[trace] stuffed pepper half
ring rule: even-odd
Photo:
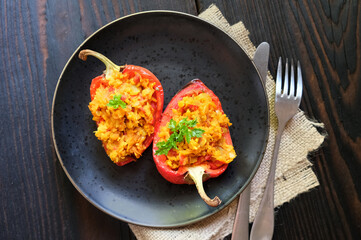
[[[112,161],[118,165],[122,166],[139,158],[152,141],[154,136],[155,124],[160,120],[163,108],[164,97],[162,85],[156,77],[147,69],[137,66],[132,65],[118,66],[102,55],[91,50],[81,50],[78,57],[85,61],[88,55],[94,56],[100,60],[105,64],[106,68],[103,74],[93,79],[91,83],[90,90],[91,101],[88,106],[93,116],[93,120],[97,123],[97,129],[95,132],[95,136],[102,141],[104,149]]]
[[[153,143],[153,155],[155,163],[160,174],[167,180],[176,184],[195,184],[200,195],[205,202],[211,206],[218,206],[221,202],[219,198],[210,199],[206,194],[204,190],[202,181],[219,176],[225,171],[228,165],[236,156],[229,131],[230,121],[223,111],[219,100],[217,96],[199,80],[193,80],[184,88],[173,97],[163,114],[160,123],[156,126],[156,130]]]

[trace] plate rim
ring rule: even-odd
[[[77,47],[64,66],[58,79],[56,85],[53,95],[51,111],[51,137],[56,154],[61,166],[67,177],[78,192],[89,202],[104,213],[124,222],[146,227],[169,228],[186,226],[200,221],[209,217],[219,212],[230,204],[238,196],[243,192],[253,179],[260,166],[266,151],[269,140],[270,128],[270,106],[265,84],[263,81],[258,69],[252,58],[250,58],[243,47],[229,34],[214,24],[203,19],[198,16],[183,12],[171,10],[149,10],[134,13],[120,17],[100,27],[89,36]],[[139,15],[150,14],[153,13],[169,13],[171,14],[189,17],[197,21],[200,21],[211,26],[224,34],[240,47],[251,62],[258,75],[266,101],[267,113],[267,120],[265,138],[263,142],[262,151],[259,156],[255,166],[250,176],[242,187],[238,190],[236,194],[227,201],[227,204],[223,204],[215,211],[194,219],[186,221],[180,224],[161,224],[155,225],[136,222],[126,218],[119,216],[109,209],[102,206],[83,192],[68,172],[63,162],[56,142],[54,126],[54,115],[55,103],[58,90],[62,77],[70,62],[76,54],[83,46],[87,42],[99,32],[113,24],[119,21]]]

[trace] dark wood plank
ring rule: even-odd
[[[2,31],[0,38],[0,75],[1,125],[0,132],[3,136],[0,141],[2,149],[0,156],[1,161],[0,188],[0,239],[135,239],[127,224],[110,217],[92,206],[77,192],[65,175],[57,159],[52,145],[50,123],[51,103],[57,80],[67,60],[82,41],[101,26],[119,17],[139,11],[155,9],[170,9],[196,14],[195,4],[191,1],[169,1],[165,0],[153,1],[128,1],[124,0],[94,1],[60,1],[50,0],[28,1],[13,0],[0,2],[0,27]]]
[[[232,23],[242,20],[250,32],[250,36],[255,45],[263,41],[269,42],[271,46],[270,69],[274,75],[279,56],[301,60],[303,70],[305,90],[301,108],[311,117],[324,123],[328,136],[323,148],[310,156],[321,185],[313,191],[303,194],[288,204],[283,205],[278,211],[275,232],[275,239],[344,239],[359,238],[361,234],[361,205],[360,196],[361,140],[361,109],[359,105],[361,101],[361,86],[360,21],[361,5],[358,1],[255,1],[251,0],[233,1],[214,1],[200,0],[198,4],[200,11],[206,9],[209,4],[216,2],[228,20]]]

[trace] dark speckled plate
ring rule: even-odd
[[[61,164],[68,177],[81,194],[99,209],[123,221],[146,226],[169,227],[186,225],[203,219],[219,211],[231,202],[248,184],[258,168],[266,146],[269,120],[268,106],[263,85],[253,63],[231,37],[212,25],[196,17],[182,13],[165,11],[153,11],[135,14],[117,20],[105,26],[88,38],[71,57],[61,74],[54,96],[52,114],[52,128],[55,147]],[[81,49],[91,49],[104,54],[119,65],[127,63],[142,66],[153,72],[162,83],[165,93],[165,106],[179,89],[192,79],[199,78],[220,98],[224,110],[233,124],[230,129],[236,152],[238,156],[229,166],[223,175],[205,182],[205,189],[209,196],[219,196],[223,203],[217,208],[208,207],[198,195],[194,185],[176,185],[165,181],[157,171],[149,147],[137,162],[120,167],[111,162],[93,132],[97,128],[87,107],[90,100],[89,88],[92,78],[102,73],[105,65],[91,56],[85,63],[76,57]]]

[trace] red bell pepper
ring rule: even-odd
[[[219,98],[208,88],[204,84],[204,83],[197,79],[192,81],[174,96],[163,113],[162,118],[158,125],[156,127],[153,144],[153,157],[158,171],[168,181],[175,184],[195,184],[200,195],[207,204],[214,207],[218,206],[222,201],[217,197],[210,199],[206,194],[203,187],[203,182],[210,178],[215,178],[224,172],[229,164],[219,162],[205,161],[201,161],[202,163],[198,165],[196,163],[189,167],[181,166],[176,170],[171,169],[166,163],[167,157],[166,155],[156,155],[156,150],[158,149],[157,144],[160,140],[159,133],[161,128],[165,126],[172,119],[173,109],[178,109],[181,113],[183,109],[179,109],[178,103],[182,99],[187,96],[194,96],[195,94],[206,93],[209,95],[219,111],[223,112]],[[222,135],[227,145],[232,145],[232,142],[228,126],[227,131]],[[167,153],[173,155],[177,152],[172,149]],[[210,156],[206,156],[204,160],[210,160]],[[182,161],[182,156],[180,156],[180,161]],[[195,106],[189,106],[193,108]]]
[[[156,103],[152,103],[152,107],[154,108],[153,125],[160,121],[162,113],[164,101],[164,95],[163,88],[160,82],[154,74],[148,70],[144,68],[139,66],[131,65],[119,66],[115,64],[105,56],[101,54],[91,50],[86,49],[79,52],[79,58],[85,61],[88,55],[94,56],[100,60],[105,64],[106,68],[103,74],[94,78],[91,83],[90,88],[90,92],[91,100],[93,100],[97,89],[101,86],[108,87],[108,81],[105,76],[113,71],[119,71],[123,73],[127,73],[129,78],[134,77],[136,82],[137,78],[139,82],[139,75],[143,78],[148,79],[150,83],[154,83],[154,88],[155,90],[153,96],[157,99]],[[154,133],[147,137],[143,143],[144,147],[144,151],[150,145],[153,139]],[[128,160],[117,163],[117,165],[122,166],[128,163],[136,160],[134,156],[128,156]],[[103,146],[107,152],[107,148],[103,145]]]

